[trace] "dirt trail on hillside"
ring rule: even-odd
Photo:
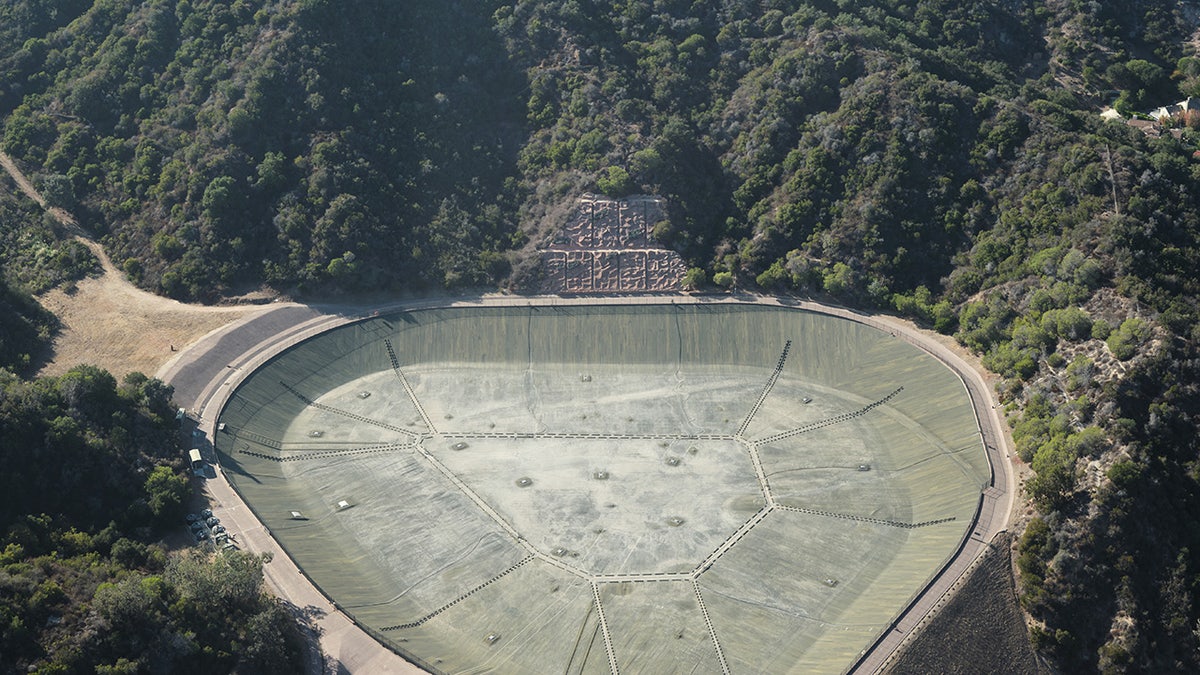
[[[119,378],[131,370],[152,374],[179,350],[212,331],[250,314],[265,309],[260,305],[246,305],[211,307],[185,304],[149,293],[133,286],[113,264],[100,244],[87,233],[70,213],[58,207],[50,207],[8,155],[0,152],[0,165],[12,178],[19,189],[48,211],[70,236],[87,246],[101,262],[103,274],[80,281],[72,293],[56,288],[36,298],[40,304],[59,318],[62,327],[54,340],[50,359],[38,374],[57,375],[82,362],[103,367]]]

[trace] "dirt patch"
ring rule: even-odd
[[[108,270],[100,277],[81,280],[72,294],[55,288],[37,299],[40,303],[60,319],[61,329],[54,339],[51,358],[38,374],[58,375],[78,364],[85,363],[103,367],[119,378],[131,371],[153,374],[179,350],[212,331],[256,311],[261,311],[261,307],[208,307],[187,305],[141,291],[118,276],[115,270]]]
[[[891,675],[935,673],[980,674],[1003,672],[1018,675],[1041,675],[1049,671],[1039,665],[1031,646],[1017,599],[1011,561],[1011,537],[1001,537],[956,595],[899,656],[893,666],[886,671]]]

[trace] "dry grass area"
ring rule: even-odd
[[[61,329],[54,339],[51,356],[38,374],[57,375],[82,362],[102,367],[120,378],[127,372],[138,371],[152,375],[181,349],[210,332],[260,309],[256,306],[209,307],[188,305],[150,294],[134,287],[106,262],[103,276],[81,280],[72,294],[57,288],[37,298],[40,303],[60,319]]]

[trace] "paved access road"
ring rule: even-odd
[[[186,407],[196,405],[207,388],[220,373],[259,348],[265,349],[287,335],[297,327],[326,316],[312,307],[290,303],[282,306],[268,306],[262,311],[204,337],[183,352],[161,370],[157,377],[172,384],[175,390],[175,400]]]
[[[678,295],[621,297],[617,296],[565,298],[553,296],[523,297],[497,295],[480,297],[430,299],[370,308],[316,307],[292,303],[268,306],[258,313],[202,338],[158,371],[157,376],[175,387],[175,400],[200,420],[200,429],[212,436],[220,409],[238,383],[275,354],[313,335],[375,314],[404,309],[456,306],[537,306],[599,304],[750,303],[788,307],[837,316],[887,331],[935,356],[958,374],[972,400],[992,471],[992,484],[984,491],[975,526],[961,543],[958,554],[950,560],[927,588],[916,594],[892,625],[850,668],[855,673],[877,673],[961,584],[997,534],[1006,530],[1015,499],[1015,480],[1003,424],[983,376],[930,334],[892,317],[871,315],[805,300],[745,295],[731,296]],[[314,617],[324,658],[310,660],[309,673],[423,673],[363,631],[326,599],[291,561],[222,475],[205,485],[213,510],[249,551],[272,554],[274,560],[263,568],[268,585],[278,596]]]

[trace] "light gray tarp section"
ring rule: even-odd
[[[945,365],[895,337],[860,324],[804,311],[755,306],[664,305],[441,309],[407,312],[363,321],[315,337],[277,356],[241,384],[220,415],[226,430],[215,439],[223,470],[298,565],[349,614],[383,640],[428,668],[448,672],[608,672],[611,667],[644,672],[838,672],[845,670],[956,550],[971,523],[990,472],[963,383]]]

